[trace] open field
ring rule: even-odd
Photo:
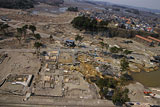
[[[13,74],[36,74],[38,71],[40,67],[40,63],[38,59],[31,53],[27,53],[11,52],[6,53],[8,54],[8,58],[7,56],[2,63],[0,65],[1,72],[0,73],[0,80],[1,80],[6,77],[8,76],[6,75]]]

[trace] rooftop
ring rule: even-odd
[[[137,35],[135,36],[146,41],[151,42],[153,41],[151,40],[146,38],[139,35]]]
[[[158,42],[160,42],[160,40],[150,36],[148,36],[148,38]]]

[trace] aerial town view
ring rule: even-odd
[[[151,0],[0,0],[0,107],[117,107],[160,107],[160,6],[159,8],[160,1],[156,0],[150,3]]]

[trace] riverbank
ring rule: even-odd
[[[128,96],[129,96],[131,102],[135,102],[146,103],[158,105],[160,104],[160,99],[156,99],[145,95],[144,92],[146,89],[148,90],[148,89],[152,91],[154,93],[156,92],[154,92],[149,88],[147,88],[144,86],[140,83],[138,82],[135,83],[132,83],[126,86],[129,90],[129,92]],[[156,94],[158,94],[157,92]]]

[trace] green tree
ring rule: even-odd
[[[96,19],[92,19],[85,16],[77,16],[79,17],[75,17],[72,21],[71,23],[73,26],[74,27],[80,30],[83,30],[88,31],[94,33],[92,32],[105,31],[108,29],[107,26],[108,22],[106,21],[107,22],[104,21],[99,24]]]
[[[35,1],[33,0],[0,0],[0,7],[3,8],[16,9],[26,9],[33,8],[35,3]]]
[[[118,83],[117,80],[116,80],[113,78],[109,78],[109,80],[107,85],[110,89],[111,88],[115,89],[116,88]]]
[[[8,24],[1,23],[0,26],[0,31],[2,31],[5,36],[8,32],[7,33],[9,26]]]
[[[34,25],[30,25],[29,28],[30,31],[31,29],[33,36],[36,30],[36,27]]]
[[[50,42],[50,43],[54,42],[53,36],[51,34],[49,38]]]
[[[121,75],[120,80],[120,85],[122,86],[127,84],[132,81],[133,81],[133,80],[132,76],[127,73],[123,73],[125,74]]]
[[[78,7],[69,7],[67,10],[67,11],[78,12]]]
[[[35,42],[34,45],[35,49],[36,47],[36,53],[38,57],[40,52],[40,47],[44,46],[43,45],[43,44],[39,42]]]
[[[128,89],[124,89],[124,90],[120,88],[116,88],[116,89],[112,97],[112,100],[114,104],[118,106],[122,106],[122,105],[126,103],[124,102],[129,102],[130,100],[128,96],[129,89],[128,91]]]
[[[101,89],[104,89],[102,88],[107,87],[108,83],[108,79],[97,78],[99,79],[96,81],[96,85]]]
[[[0,25],[0,31],[3,31],[3,35],[5,33],[4,30],[3,25],[4,27],[4,23],[1,22]]]
[[[105,44],[104,42],[100,42],[100,44],[103,51]]]
[[[124,54],[127,55],[132,53],[132,51],[130,51],[126,49],[126,50],[123,51]]]
[[[15,36],[19,42],[20,44],[21,42],[23,33],[23,29],[21,28],[17,28],[17,35]]]
[[[34,36],[36,40],[37,41],[41,39],[41,35],[39,34],[34,34]]]
[[[17,33],[22,36],[23,34],[23,29],[21,28],[17,28]]]
[[[27,32],[28,26],[28,25],[24,25],[22,28],[24,38],[25,40]]]
[[[108,98],[107,93],[108,95],[108,87],[107,87],[100,89],[100,92],[99,92],[102,98]]]
[[[110,50],[111,53],[118,53],[119,52],[119,48],[115,46],[113,47],[111,47]]]
[[[120,61],[121,71],[122,72],[126,72],[129,68],[129,63],[127,59],[125,58],[124,58]]]
[[[99,95],[100,94],[102,98],[107,98],[105,99],[112,97],[107,95],[108,93],[108,88],[109,88],[115,89],[117,87],[118,81],[113,78],[98,78],[100,77],[96,78],[95,82],[94,80],[93,80],[100,89]]]
[[[15,34],[15,36],[18,41],[20,45],[21,43],[22,36],[21,38],[21,36],[17,34],[16,36]]]

